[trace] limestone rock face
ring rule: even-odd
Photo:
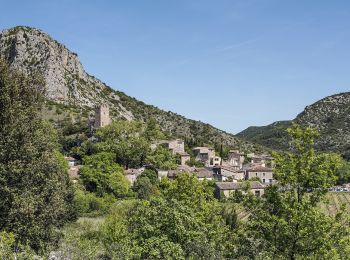
[[[298,123],[305,126],[310,126],[316,128],[320,133],[320,137],[317,144],[320,149],[328,151],[333,151],[342,153],[346,158],[350,158],[350,92],[346,92],[326,97],[309,106],[307,106],[303,112],[299,114],[295,120]]]
[[[6,59],[12,67],[19,69],[25,73],[38,72],[42,74],[46,83],[47,93],[47,97],[53,101],[75,107],[79,107],[83,109],[92,108],[96,105],[105,104],[109,106],[110,115],[112,119],[121,118],[129,120],[135,119],[144,122],[150,119],[155,119],[164,131],[170,132],[175,136],[195,140],[200,143],[229,145],[233,147],[249,150],[260,149],[260,148],[250,143],[243,141],[231,134],[199,121],[191,120],[170,111],[164,111],[154,106],[146,104],[117,90],[114,90],[86,72],[81,64],[77,55],[42,31],[31,27],[20,26],[0,32],[0,57]]]
[[[132,113],[123,107],[120,102],[120,97],[111,89],[99,80],[86,73],[77,55],[69,50],[63,45],[54,40],[47,34],[37,29],[22,26],[2,31],[0,34],[0,56],[8,61],[12,67],[16,68],[26,73],[37,71],[41,73],[45,79],[48,98],[54,101],[71,105],[92,107],[105,102],[116,110],[124,117],[131,120],[133,117]]]

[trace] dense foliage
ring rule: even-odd
[[[27,77],[9,68],[5,62],[0,61],[0,154],[0,231],[5,231],[14,234],[14,246],[27,244],[36,251],[45,249],[48,244],[57,238],[57,227],[61,227],[69,220],[74,219],[73,194],[67,172],[67,165],[62,156],[58,151],[57,135],[51,126],[40,119],[38,115],[43,101],[43,84],[39,77],[32,75]]]
[[[198,181],[196,177],[183,174],[173,181],[166,180],[158,181],[159,192],[151,195],[146,199],[132,200],[116,203],[104,222],[96,229],[95,234],[81,245],[77,245],[74,250],[66,250],[67,244],[61,246],[69,256],[81,254],[86,245],[91,245],[91,241],[95,241],[95,245],[100,245],[97,251],[94,246],[88,249],[92,255],[91,259],[106,256],[117,259],[220,259],[231,254],[227,250],[230,246],[229,242],[232,235],[221,214],[222,212],[220,203],[213,196],[213,189],[210,183]]]
[[[117,197],[124,197],[128,194],[129,190],[129,183],[124,176],[124,171],[122,167],[115,163],[115,158],[114,154],[110,153],[102,152],[89,156],[85,156],[83,160],[84,165],[81,169],[80,173],[81,175],[81,179],[87,190],[91,192],[95,192],[98,196],[102,196],[105,194],[112,194]]]
[[[266,126],[251,126],[236,135],[244,139],[264,146],[272,149],[285,150],[289,148],[289,140],[287,130],[293,123],[290,121],[278,121]]]
[[[304,131],[296,124],[288,130],[293,139],[291,152],[275,154],[276,164],[274,173],[280,185],[268,187],[265,191],[265,199],[256,204],[247,204],[247,209],[252,212],[241,240],[245,241],[242,252],[249,252],[250,257],[258,255],[266,258],[277,259],[321,258],[334,259],[345,259],[349,252],[350,238],[349,217],[340,213],[336,217],[328,216],[320,210],[319,203],[323,200],[328,188],[334,185],[336,178],[336,172],[341,164],[340,156],[333,154],[316,154],[314,150],[314,139],[317,135],[314,129],[308,128]]]

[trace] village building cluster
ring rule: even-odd
[[[159,179],[165,178],[174,179],[180,172],[185,172],[195,176],[200,180],[210,180],[215,181],[216,193],[218,197],[222,196],[229,197],[234,191],[242,189],[242,184],[244,180],[251,180],[250,190],[256,195],[261,196],[264,192],[264,188],[269,185],[275,182],[273,175],[273,157],[263,154],[257,155],[252,153],[247,155],[238,150],[230,150],[228,154],[227,158],[222,158],[217,155],[214,148],[210,147],[193,147],[190,155],[185,150],[185,144],[183,140],[180,139],[162,140],[151,145],[152,150],[159,146],[164,147],[180,158],[179,163],[176,170],[156,169]],[[95,108],[95,114],[90,116],[89,123],[89,127],[92,134],[97,129],[109,125],[111,122],[108,105],[102,105]],[[145,166],[137,169],[125,169],[125,175],[129,182],[133,185],[139,175],[143,173],[147,167],[153,166]],[[72,178],[78,178],[79,167],[78,163],[73,157],[65,157],[70,167],[69,172]],[[195,161],[201,162],[205,166],[201,167],[191,167],[186,164],[191,159],[191,155]]]
[[[151,145],[151,149],[155,149],[159,146],[166,148],[174,155],[178,156],[179,162],[177,168],[172,170],[162,169],[155,169],[153,165],[148,165],[135,169],[125,169],[124,174],[132,186],[138,177],[148,168],[156,170],[159,179],[165,178],[172,179],[176,178],[177,174],[185,172],[196,177],[199,180],[206,180],[215,181],[215,193],[218,198],[228,197],[238,190],[246,193],[245,180],[249,180],[249,190],[257,196],[263,196],[265,187],[276,182],[273,175],[274,161],[272,156],[265,154],[256,154],[252,153],[246,154],[238,150],[230,150],[226,158],[222,158],[217,155],[214,148],[208,147],[195,147],[191,149],[190,154],[185,151],[185,144],[183,140],[179,139],[163,140],[156,142]],[[93,137],[96,129],[109,125],[111,122],[108,105],[102,105],[95,108],[94,114],[89,117],[89,127]],[[64,157],[69,166],[69,175],[75,182],[79,177],[79,171],[81,166],[75,158],[71,157]],[[350,192],[350,184],[344,184],[346,185],[333,187],[328,190],[335,192]],[[187,162],[191,159],[201,163],[204,167],[190,167]]]
[[[178,139],[172,140],[163,140],[155,143],[151,146],[154,150],[157,146],[162,146],[168,149],[175,155],[177,155],[181,158],[178,166],[176,170],[156,169],[160,179],[165,178],[174,179],[180,172],[185,172],[195,176],[200,180],[211,180],[215,181],[216,191],[217,196],[230,196],[235,190],[241,190],[241,185],[244,180],[251,180],[250,190],[257,196],[263,195],[265,187],[275,182],[273,175],[273,157],[264,154],[258,155],[252,153],[246,155],[238,150],[233,150],[229,151],[228,158],[224,159],[216,155],[215,148],[207,147],[194,147],[191,152],[195,160],[203,163],[204,167],[191,167],[185,163],[191,159],[190,154],[185,151],[185,145],[183,140]],[[129,169],[124,172],[132,185],[136,179],[145,169],[145,167],[137,169]]]

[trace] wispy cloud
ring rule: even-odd
[[[241,48],[242,47],[252,44],[258,41],[258,38],[254,38],[256,39],[245,40],[245,41],[238,42],[221,47],[218,47],[207,51],[203,53],[198,55],[194,55],[183,59],[173,63],[171,63],[171,66],[180,66],[184,65],[193,60],[200,58],[206,57],[220,53],[229,51]]]
[[[257,39],[252,39],[239,42],[224,46],[215,50],[216,53],[220,52],[224,52],[239,48],[244,46],[249,45],[256,42],[259,39],[255,38]]]

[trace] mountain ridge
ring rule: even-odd
[[[40,72],[43,76],[45,80],[49,99],[57,103],[61,103],[81,108],[81,109],[90,110],[95,106],[103,103],[110,105],[111,115],[114,119],[122,118],[128,120],[135,120],[146,121],[153,117],[159,123],[163,130],[171,133],[176,136],[191,139],[199,139],[198,141],[204,143],[219,143],[230,146],[247,150],[262,149],[260,147],[238,138],[234,135],[202,122],[190,119],[169,111],[164,111],[154,106],[145,104],[145,103],[127,95],[120,91],[113,89],[98,79],[86,72],[76,53],[70,51],[67,47],[55,40],[48,34],[36,28],[24,26],[19,26],[0,31],[0,57],[6,60],[13,67],[27,73],[34,71]]]
[[[320,134],[316,144],[317,149],[321,151],[337,152],[342,154],[345,159],[350,159],[350,92],[343,92],[331,95],[323,98],[306,107],[302,112],[297,115],[295,119],[288,121],[279,121],[266,126],[264,126],[255,128],[249,127],[236,135],[249,141],[255,142],[273,149],[288,149],[288,138],[286,130],[291,124],[293,122],[297,123],[304,127],[312,127],[317,129]],[[286,122],[283,124],[278,124],[278,122]],[[278,133],[277,136],[273,134]]]

